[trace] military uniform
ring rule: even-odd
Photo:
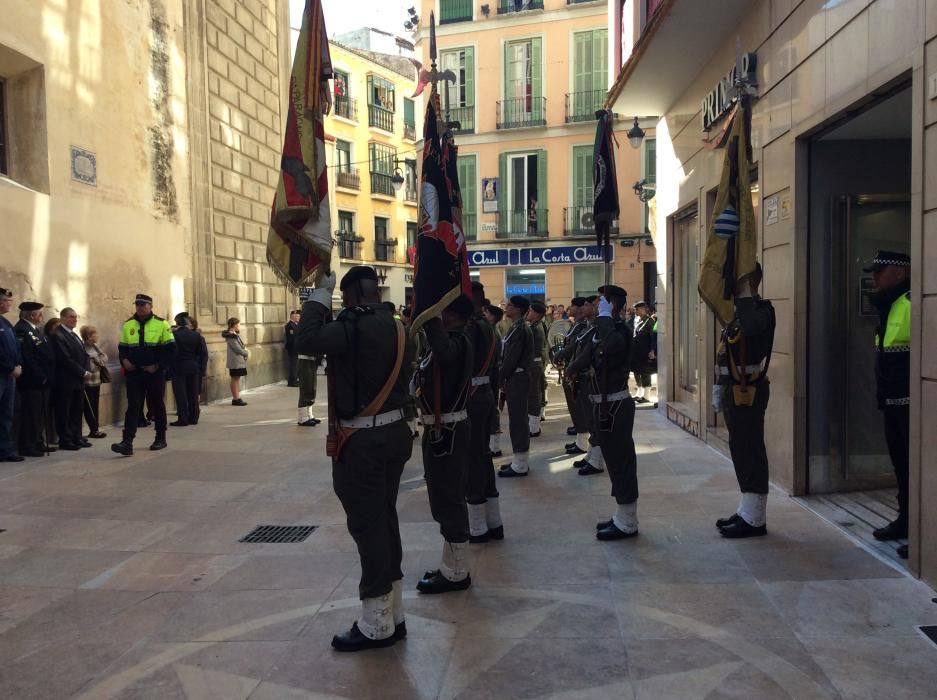
[[[471,429],[466,408],[470,392],[474,352],[470,341],[463,328],[447,332],[438,319],[431,319],[423,325],[425,347],[413,382],[421,411],[424,428],[422,439],[423,462],[431,512],[445,541],[439,570],[428,572],[418,584],[418,590],[425,593],[436,593],[467,588],[471,584],[467,560],[469,526],[463,481],[466,475]]]
[[[509,421],[509,430],[513,452],[512,463],[503,466],[499,472],[499,476],[522,476],[527,474],[529,470],[528,456],[530,445],[530,429],[528,408],[533,362],[533,339],[529,324],[522,317],[517,319],[502,339],[501,366],[500,377],[507,404]]]
[[[492,454],[489,448],[492,430],[495,420],[496,403],[493,388],[496,384],[498,375],[498,339],[493,327],[479,314],[472,319],[466,328],[466,332],[472,344],[474,355],[468,412],[471,428],[466,469],[465,493],[468,509],[471,542],[484,542],[490,538],[503,539],[503,534]]]
[[[564,395],[573,426],[576,438],[575,442],[567,446],[567,454],[580,454],[587,452],[590,426],[589,421],[589,415],[583,410],[583,406],[577,391],[579,378],[568,376],[568,372],[564,372],[562,380]],[[579,337],[588,329],[589,325],[586,320],[582,319],[573,324],[564,336],[563,344],[554,357],[554,362],[563,365],[567,369],[577,353]]]
[[[650,401],[644,396],[652,384],[651,376],[654,372],[656,363],[651,362],[649,356],[654,347],[654,320],[648,315],[640,316],[636,315],[633,319],[633,339],[631,351],[631,369],[634,373],[638,392],[637,403],[646,403]],[[635,306],[647,306],[642,302],[637,302]]]
[[[16,438],[12,428],[16,401],[16,379],[12,376],[15,370],[22,367],[21,351],[13,325],[0,313],[0,461],[17,462],[25,460],[18,454],[15,442]],[[12,292],[4,288],[0,288],[0,298],[12,299]]]
[[[378,396],[390,377],[398,358],[398,324],[390,312],[379,302],[344,309],[331,323],[331,287],[327,286],[313,290],[312,298],[304,304],[296,339],[298,353],[312,356],[325,356],[328,364],[330,430],[342,430],[347,437],[332,460],[333,487],[346,512],[348,529],[357,546],[361,564],[361,576],[358,589],[364,611],[350,634],[361,633],[371,641],[385,645],[393,643],[394,625],[386,620],[400,592],[402,550],[396,504],[401,474],[411,455],[413,442],[402,412],[409,396],[405,373],[402,368],[382,405],[369,417],[360,416]],[[342,286],[362,280],[377,280],[373,269],[359,266],[351,269],[343,279]],[[401,367],[412,361],[412,344],[406,343]],[[356,650],[362,646],[347,647],[338,635],[332,645],[343,650]]]
[[[547,344],[542,322],[539,320],[529,324],[532,342],[532,361],[529,386],[527,411],[528,415],[528,428],[532,437],[538,437],[541,431],[540,422],[544,404],[545,380],[544,348]]]
[[[724,329],[717,357],[717,378],[726,425],[729,433],[729,448],[742,496],[736,515],[716,521],[722,535],[729,538],[756,536],[766,534],[766,506],[769,487],[769,468],[764,439],[764,420],[770,393],[770,383],[767,376],[775,329],[775,313],[771,303],[756,296],[736,297],[736,319]]]
[[[596,424],[596,415],[590,397],[592,391],[594,350],[597,339],[598,327],[595,320],[587,322],[586,328],[577,338],[574,358],[572,362],[576,366],[574,390],[580,414],[583,418],[588,436],[588,451],[585,458],[576,461],[573,465],[583,477],[600,473],[605,469],[605,459],[599,443],[599,428]]]
[[[284,346],[287,357],[287,372],[288,386],[294,387],[299,385],[299,369],[298,365],[299,359],[295,344],[295,334],[298,327],[297,323],[290,319],[286,324],[284,328]]]
[[[46,418],[55,372],[55,360],[52,346],[41,327],[37,327],[25,319],[20,319],[14,327],[21,348],[23,372],[17,381],[17,396],[19,408],[17,415],[19,452],[23,455],[36,457],[45,455],[47,439],[45,434]]]

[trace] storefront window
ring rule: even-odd
[[[590,265],[586,266],[581,265],[574,267],[573,273],[574,291],[573,296],[589,296],[597,294],[598,288],[604,284],[604,266],[596,265]]]
[[[509,297],[515,295],[524,296],[531,300],[545,301],[546,270],[541,268],[509,268],[506,272],[505,296]]]

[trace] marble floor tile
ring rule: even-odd
[[[8,586],[0,586],[0,635],[9,630],[44,608],[71,594],[71,589],[66,589]]]
[[[588,544],[551,547],[553,555],[546,559],[538,548],[512,545],[501,547],[485,547],[476,569],[478,580],[487,585],[515,586],[519,585],[574,584],[586,581],[607,581],[609,574],[609,568],[603,548],[593,538]]]
[[[186,527],[185,523],[173,522],[151,522],[130,520],[97,519],[70,519],[61,523],[62,527],[47,538],[47,545],[54,548],[67,549],[85,549],[138,552]]]
[[[76,588],[91,579],[121,564],[134,556],[131,552],[115,551],[73,550],[30,548],[13,557],[0,561],[0,584],[58,588]]]
[[[771,545],[766,542],[764,547],[736,547],[739,555],[753,575],[761,582],[786,581],[803,581],[849,579],[899,578],[903,575],[859,548],[847,542],[838,545],[791,548]]]
[[[357,554],[336,552],[327,552],[314,554],[298,555],[285,560],[279,556],[256,556],[239,559],[236,565],[211,585],[213,590],[254,590],[313,589],[319,592],[331,592],[350,570],[358,566]]]
[[[609,572],[613,582],[678,583],[744,583],[754,581],[753,576],[743,563],[735,548],[723,542],[708,544],[677,544],[667,547],[659,547],[642,543],[640,534],[636,539],[606,543]]]
[[[82,584],[81,588],[90,589],[152,591],[176,591],[187,592],[204,590],[246,561],[246,557],[235,555],[211,555],[180,553],[140,552],[95,577],[91,577]]]

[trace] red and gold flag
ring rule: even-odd
[[[326,166],[323,117],[331,108],[331,95],[328,81],[333,75],[328,41],[320,0],[307,0],[291,73],[288,114],[285,130],[280,177],[273,204],[267,246],[267,260],[278,276],[294,288],[315,279],[321,269],[328,269],[333,241]]]

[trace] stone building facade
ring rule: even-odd
[[[47,304],[47,318],[66,306],[75,307],[84,323],[98,327],[103,349],[114,359],[120,324],[133,312],[132,301],[138,290],[153,295],[155,312],[169,318],[183,310],[196,317],[212,352],[206,390],[210,399],[224,394],[226,381],[224,346],[220,333],[228,316],[242,318],[242,333],[252,351],[248,387],[281,379],[282,328],[291,299],[265,262],[265,247],[270,206],[277,181],[282,122],[289,76],[289,24],[287,0],[138,0],[84,4],[79,8],[47,0],[26,3],[1,0],[0,71],[3,158],[0,167],[0,285],[14,289],[18,299],[35,299]],[[105,419],[120,413],[120,391],[110,391],[102,401]]]

